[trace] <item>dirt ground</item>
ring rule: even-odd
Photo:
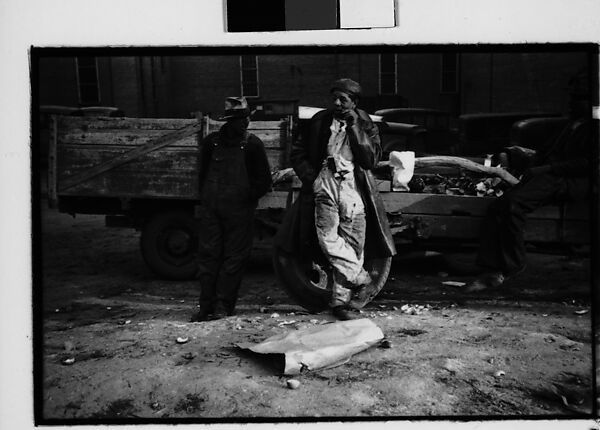
[[[442,285],[444,281],[469,281],[455,269],[474,259],[471,251],[441,257],[395,261],[388,283],[376,299],[362,312],[382,329],[391,347],[375,346],[358,354],[339,367],[307,372],[297,377],[301,385],[295,390],[287,388],[281,361],[262,357],[235,347],[238,342],[259,342],[272,335],[334,320],[327,312],[311,315],[295,304],[277,284],[267,250],[257,250],[242,288],[236,316],[214,322],[188,323],[197,301],[197,283],[158,280],[145,265],[139,252],[139,233],[129,229],[105,228],[102,216],[71,216],[48,209],[42,202],[42,269],[40,276],[43,299],[43,337],[39,360],[42,417],[49,422],[74,419],[111,420],[209,419],[240,420],[336,417],[433,417],[578,416],[592,412],[592,339],[590,303],[589,257],[531,253],[528,270],[499,290],[467,295],[462,288]],[[424,306],[419,314],[404,313],[405,304]],[[188,338],[187,343],[177,343],[177,337]]]

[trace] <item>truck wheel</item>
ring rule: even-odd
[[[156,274],[167,279],[180,280],[193,279],[197,269],[196,257],[198,236],[196,224],[191,213],[182,210],[162,212],[155,215],[146,223],[142,231],[140,244],[143,257],[146,263]]]
[[[303,307],[312,312],[318,312],[327,308],[331,295],[331,287],[332,281],[330,276],[318,267],[313,266],[309,267],[307,263],[303,263],[297,256],[285,252],[278,247],[273,248],[273,264],[275,272],[283,286],[291,297]],[[359,309],[363,307],[368,303],[380,292],[388,278],[391,266],[392,258],[373,259],[365,262],[364,266],[374,280],[369,286],[369,295],[361,302],[355,302],[355,307]]]

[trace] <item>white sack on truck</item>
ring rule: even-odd
[[[411,151],[392,151],[389,155],[390,164],[393,168],[392,183],[392,191],[409,191],[410,189],[408,185],[414,174],[415,162],[415,152]]]

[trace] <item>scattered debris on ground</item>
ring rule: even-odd
[[[106,229],[103,216],[71,216],[44,208],[42,246],[43,337],[38,357],[42,370],[42,415],[49,419],[137,420],[141,419],[240,419],[260,417],[280,419],[335,417],[529,416],[572,417],[592,411],[591,322],[589,284],[590,257],[531,254],[528,269],[500,289],[467,296],[463,288],[443,286],[440,280],[469,282],[469,277],[457,275],[450,267],[428,261],[395,262],[384,290],[359,313],[385,334],[370,347],[352,355],[351,359],[338,367],[313,370],[301,366],[296,389],[289,388],[281,359],[236,348],[237,343],[258,344],[268,338],[330,326],[335,321],[329,311],[308,312],[289,299],[273,275],[269,250],[257,250],[242,286],[236,316],[200,323],[189,323],[200,291],[196,281],[164,281],[149,272],[139,253],[139,233],[124,229]],[[447,257],[471,262],[472,251],[463,251]]]

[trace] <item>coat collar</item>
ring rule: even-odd
[[[324,139],[328,141],[331,134],[330,126],[331,126],[333,119],[333,112],[328,109],[321,119],[319,130],[319,134],[320,140]]]

